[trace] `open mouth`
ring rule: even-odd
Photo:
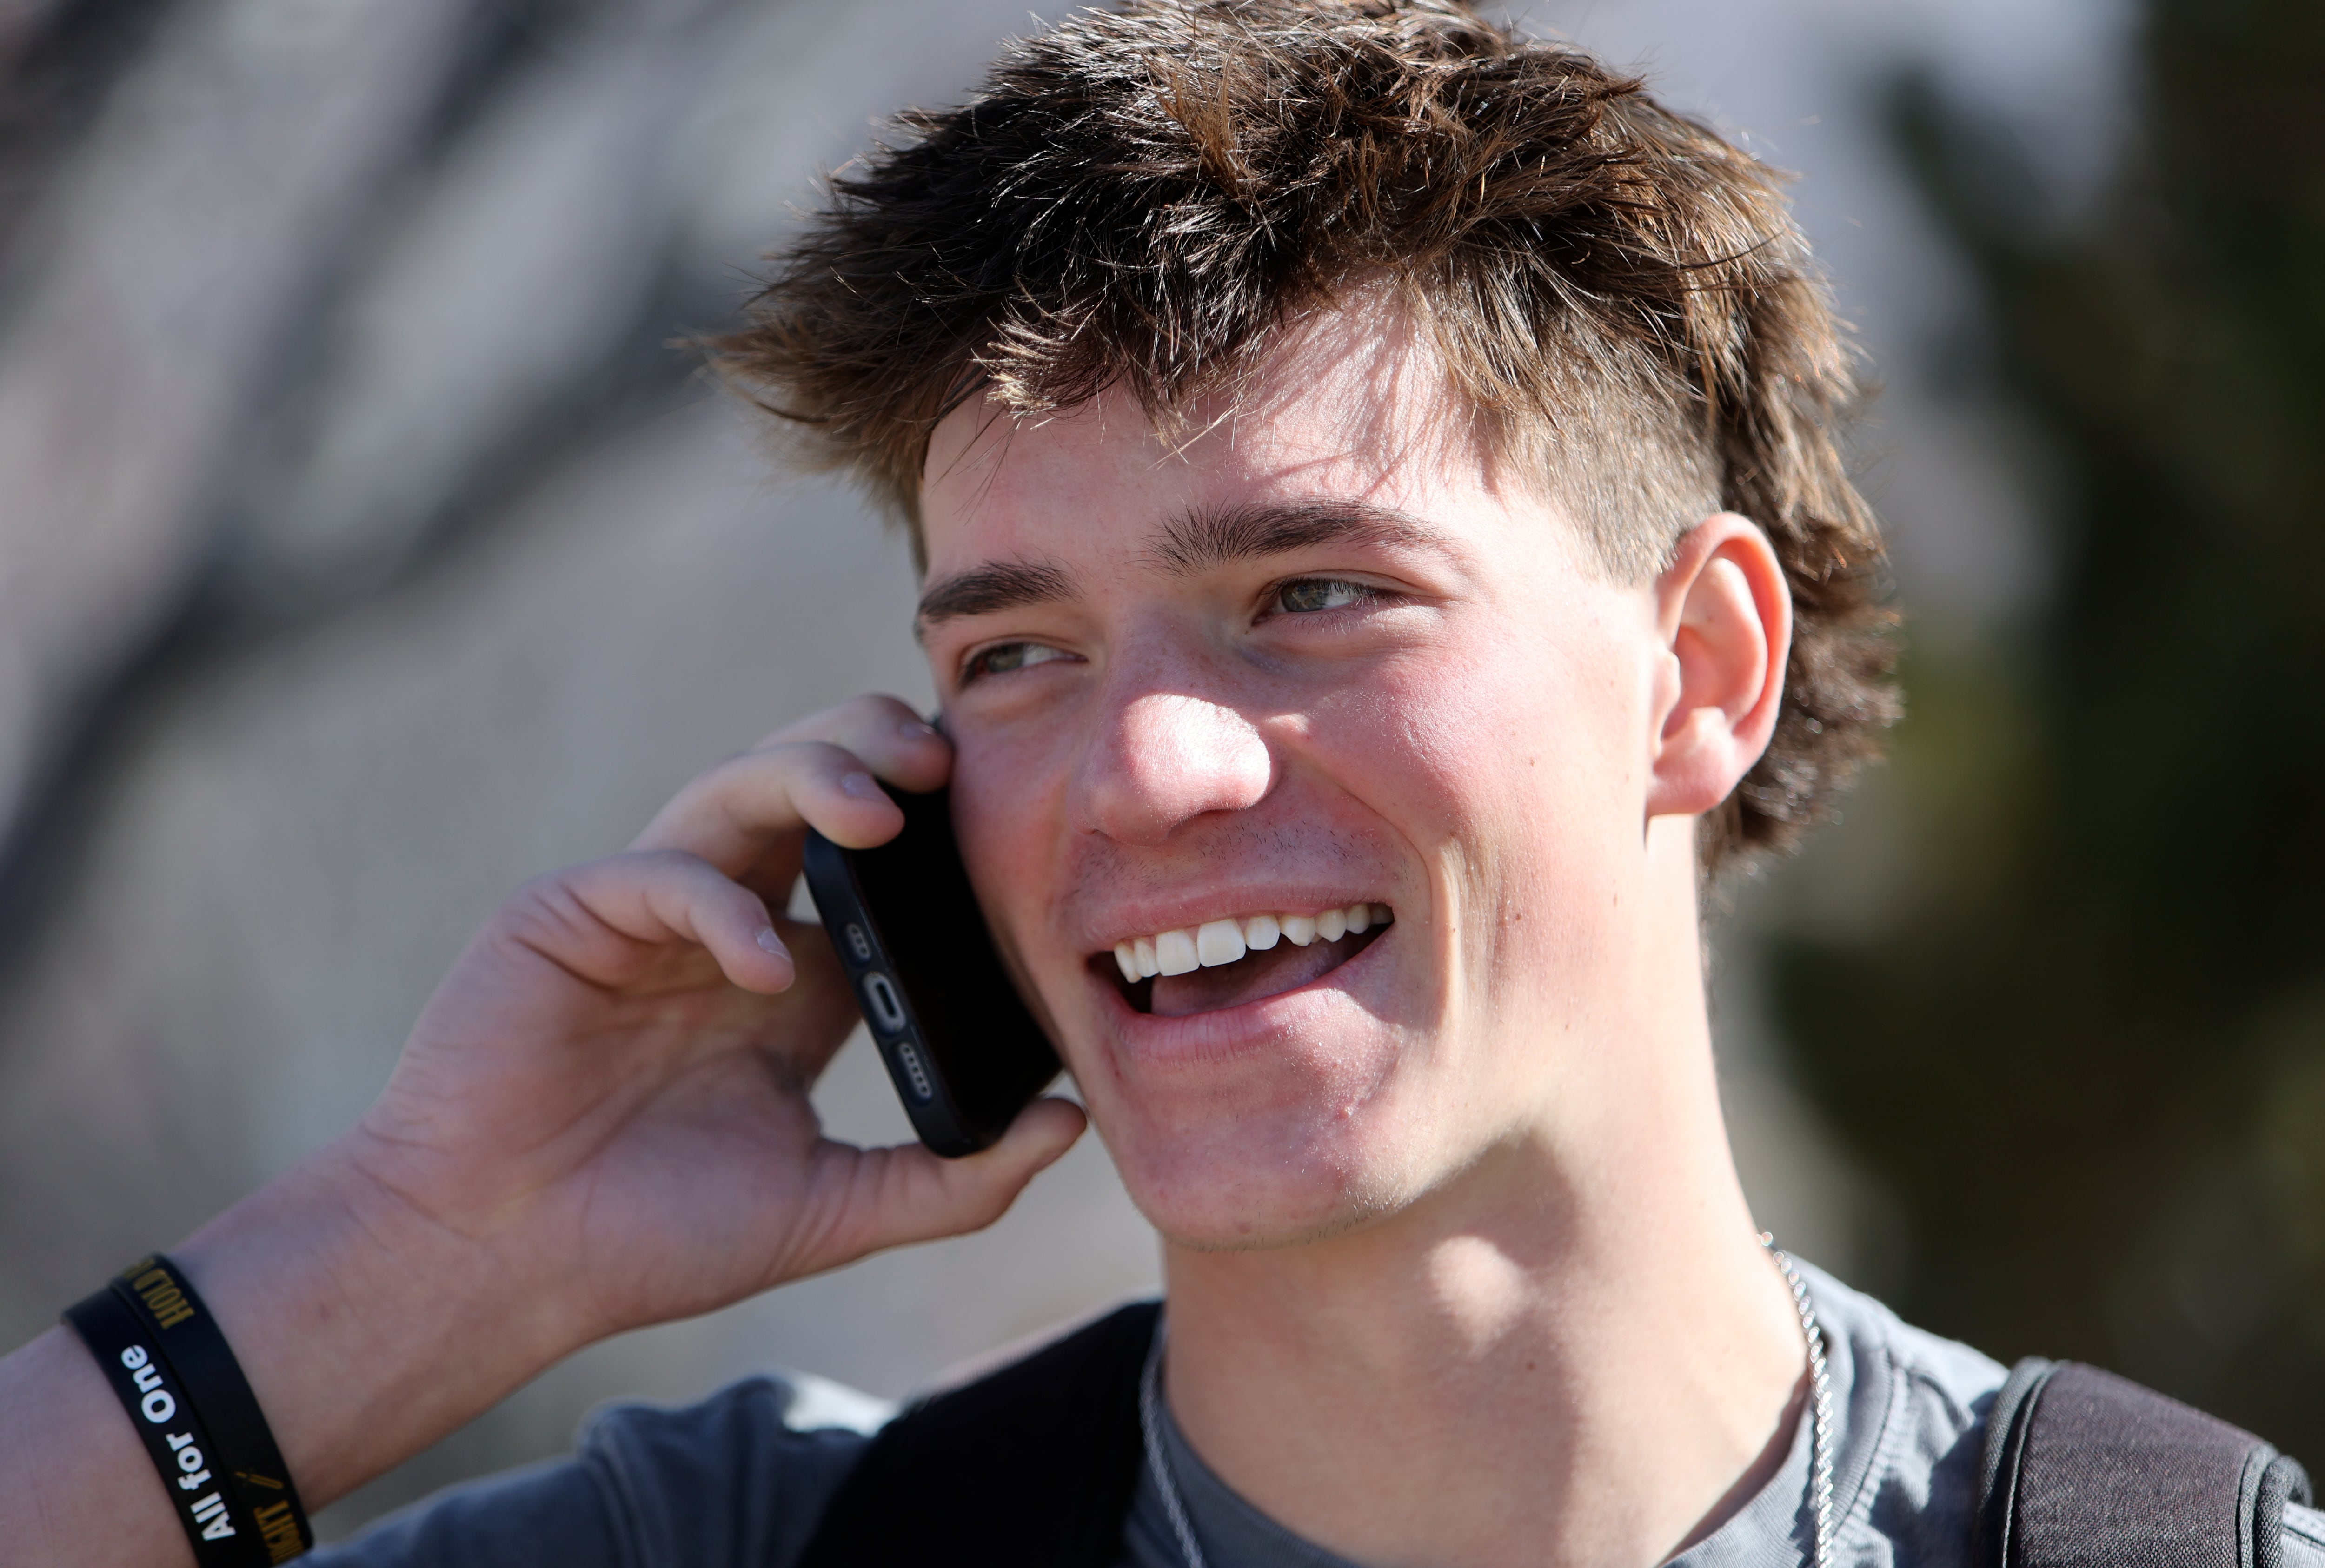
[[[1089,961],[1095,970],[1111,978],[1135,1011],[1175,1018],[1229,1007],[1297,989],[1336,969],[1378,937],[1394,918],[1385,903],[1360,902],[1317,912],[1266,913],[1222,919],[1125,940]]]

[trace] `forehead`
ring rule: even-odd
[[[1012,417],[990,398],[955,410],[932,435],[922,494],[922,516],[931,577],[1000,557],[1047,556],[1145,546],[1174,520],[1263,503],[1345,503],[1423,517],[1458,530],[1467,514],[1506,509],[1466,405],[1452,391],[1438,357],[1407,313],[1372,301],[1305,318],[1227,395],[1196,401],[1173,423],[1161,426],[1120,388],[1059,414]]]

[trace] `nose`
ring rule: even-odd
[[[1184,822],[1207,813],[1246,808],[1265,798],[1273,770],[1265,741],[1250,722],[1236,710],[1192,696],[1145,692],[1120,705],[1088,750],[1076,778],[1079,826],[1125,844],[1160,845]]]

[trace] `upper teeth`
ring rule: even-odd
[[[1360,902],[1312,914],[1265,914],[1208,921],[1194,928],[1179,928],[1117,943],[1113,952],[1125,981],[1135,983],[1143,979],[1187,973],[1201,966],[1218,966],[1239,961],[1248,950],[1272,949],[1281,937],[1303,947],[1320,937],[1329,941],[1393,921],[1393,912],[1384,904]]]

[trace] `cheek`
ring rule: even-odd
[[[1590,624],[1557,638],[1496,624],[1452,644],[1387,661],[1367,682],[1313,708],[1307,716],[1307,742],[1328,767],[1422,848],[1477,840],[1473,860],[1527,857],[1618,821],[1639,821],[1644,787],[1636,711],[1618,637]]]
[[[1038,931],[1057,891],[1061,771],[1054,760],[1025,745],[971,734],[957,737],[951,787],[954,820],[962,856],[987,918],[1005,948],[1024,954],[1031,933]]]
[[[1635,681],[1617,624],[1584,608],[1558,620],[1558,635],[1533,627],[1489,626],[1460,642],[1387,664],[1367,687],[1312,714],[1308,740],[1333,773],[1354,782],[1366,804],[1399,831],[1427,873],[1440,937],[1475,999],[1548,982],[1561,993],[1601,945],[1599,929],[1644,849],[1644,772]]]

